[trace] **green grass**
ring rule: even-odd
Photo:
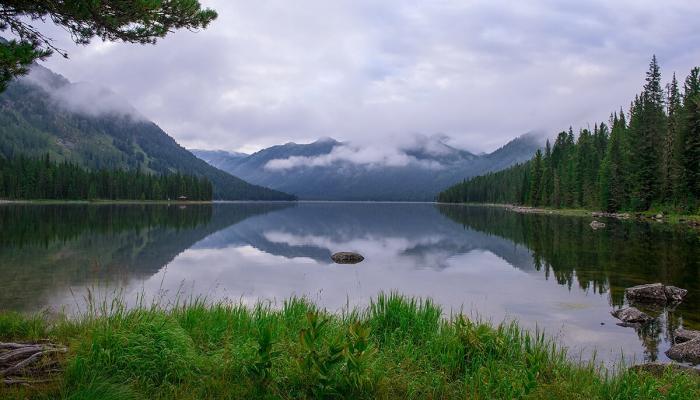
[[[697,377],[669,370],[661,377],[623,369],[607,371],[593,363],[577,364],[543,334],[523,331],[514,322],[495,326],[467,319],[460,315],[444,319],[441,309],[429,300],[407,298],[397,294],[379,295],[366,309],[330,313],[303,299],[288,299],[280,309],[261,304],[251,307],[236,304],[199,301],[168,307],[145,305],[127,310],[120,301],[94,308],[75,318],[49,321],[42,316],[24,316],[12,313],[0,314],[0,341],[17,341],[47,338],[69,346],[61,379],[54,384],[33,389],[0,387],[0,398],[5,399],[243,399],[309,398],[496,399],[700,399],[700,381]]]

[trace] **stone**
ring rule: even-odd
[[[680,328],[674,331],[673,336],[673,343],[676,344],[684,343],[692,340],[700,338],[700,331],[692,330],[688,330]]]
[[[696,338],[672,346],[665,354],[672,359],[679,362],[688,362],[694,364],[700,364],[700,338]]]
[[[618,319],[627,324],[645,324],[652,321],[653,319],[652,317],[634,307],[628,307],[610,312],[614,317]]]
[[[355,264],[363,261],[364,257],[358,253],[350,252],[339,252],[332,255],[331,258],[335,263],[342,264]]]
[[[655,217],[657,219],[663,219],[663,215],[662,213],[658,213]]]
[[[665,286],[665,293],[668,301],[675,302],[681,302],[688,292],[686,289],[679,288],[674,286]]]
[[[606,224],[602,222],[596,221],[595,220],[590,223],[591,228],[595,230],[605,228]]]
[[[667,297],[664,284],[659,283],[640,285],[628,288],[625,291],[625,296],[629,299],[644,302],[655,302],[664,303],[667,301]]]

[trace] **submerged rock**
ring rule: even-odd
[[[673,343],[678,344],[687,342],[696,339],[700,339],[700,331],[692,330],[687,330],[681,328],[674,330],[673,337]]]
[[[590,223],[591,228],[595,230],[603,228],[605,228],[606,224],[602,222],[596,221],[595,220]]]
[[[633,300],[666,303],[667,298],[664,284],[658,283],[641,285],[628,288],[625,291],[625,295],[628,299]]]
[[[610,312],[614,317],[618,319],[627,324],[645,324],[652,321],[654,319],[647,314],[639,310],[634,307],[628,307]]]
[[[630,300],[642,302],[659,303],[664,304],[668,302],[674,303],[680,302],[687,294],[687,290],[675,287],[676,286],[665,286],[659,283],[640,285],[628,288],[625,291],[625,296]]]
[[[677,344],[673,345],[665,354],[670,358],[676,361],[683,362],[689,362],[695,364],[700,364],[700,337]]]
[[[364,257],[358,253],[350,252],[339,252],[332,255],[331,258],[335,263],[342,264],[355,264],[363,261]]]

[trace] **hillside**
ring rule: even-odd
[[[252,184],[211,166],[194,156],[154,123],[146,119],[124,100],[105,89],[83,83],[76,84],[42,66],[35,65],[29,75],[11,83],[5,92],[0,94],[0,156],[11,157],[21,154],[38,157],[48,153],[52,159],[60,161],[69,160],[92,169],[107,168],[138,169],[145,172],[158,173],[180,172],[207,177],[214,186],[214,198],[225,200],[292,200],[293,196]]]
[[[529,134],[515,139],[490,154],[478,155],[450,146],[439,136],[424,138],[412,146],[401,149],[397,157],[402,163],[371,164],[354,161],[351,154],[357,150],[350,144],[326,138],[307,144],[288,143],[267,148],[248,156],[215,151],[193,150],[194,154],[214,166],[254,183],[297,195],[300,199],[317,200],[421,201],[433,201],[439,191],[464,179],[487,172],[499,170],[529,159],[541,145],[537,136]]]

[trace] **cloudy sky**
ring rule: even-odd
[[[627,105],[641,87],[651,54],[657,54],[667,79],[674,70],[683,78],[692,66],[700,65],[700,5],[694,0],[497,1],[346,0],[262,0],[258,1],[204,0],[204,4],[219,11],[219,17],[205,32],[176,32],[153,47],[96,41],[85,47],[74,46],[65,32],[49,29],[58,44],[70,53],[69,61],[55,56],[44,64],[75,82],[96,82],[117,92],[186,147],[250,151],[289,141],[306,142],[325,136],[362,143],[394,143],[414,134],[446,134],[454,145],[476,151],[490,151],[523,132],[536,130],[553,134],[574,124],[574,128],[605,119],[611,111]]]

